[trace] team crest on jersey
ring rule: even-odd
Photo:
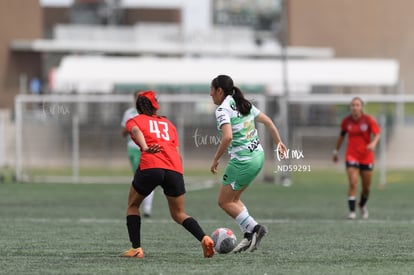
[[[367,131],[368,127],[369,126],[365,123],[364,123],[360,125],[360,130],[364,132],[365,131]]]

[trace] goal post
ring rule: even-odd
[[[121,134],[121,121],[124,111],[133,106],[133,94],[62,94],[30,95],[22,94],[15,97],[15,176],[18,181],[37,182],[111,183],[131,181],[132,171],[127,156],[126,140]],[[347,107],[353,95],[303,94],[305,95],[292,95],[286,99],[288,107],[288,138],[285,143],[298,159],[293,164],[304,165],[308,168],[336,169],[342,166],[332,164],[330,155],[339,131],[339,121],[348,111]],[[209,173],[212,158],[220,140],[216,125],[214,111],[216,107],[208,94],[189,94],[181,93],[171,94],[157,93],[161,108],[160,115],[166,115],[176,126],[179,135],[185,175],[203,176],[208,182],[221,180]],[[259,136],[265,149],[266,163],[260,179],[274,182],[277,161],[270,135],[266,133],[264,125],[258,124]],[[279,127],[282,119],[276,105],[281,104],[280,98],[263,94],[247,94],[246,98],[253,101],[256,106],[271,117],[276,117],[275,124]],[[392,131],[387,128],[387,119],[381,117],[381,113],[376,115],[383,131],[383,136],[378,147],[379,153],[378,167],[381,172],[380,184],[385,184],[387,161],[386,157],[387,145],[386,137],[390,136]],[[402,95],[387,95],[359,94],[367,103],[374,102],[387,104],[414,103],[414,96]],[[221,168],[224,172],[224,160]],[[281,127],[280,132],[286,131]],[[392,116],[396,115],[394,110]]]

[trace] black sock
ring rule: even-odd
[[[361,194],[359,205],[361,208],[364,207],[368,199],[369,195],[367,194]]]
[[[140,237],[141,217],[137,215],[128,215],[126,218],[129,237],[130,240],[133,248],[137,248],[141,246]]]
[[[194,218],[190,217],[183,221],[182,226],[187,230],[197,239],[201,242],[204,236],[206,235],[198,223]]]
[[[348,199],[348,203],[349,209],[351,212],[355,212],[355,199]]]

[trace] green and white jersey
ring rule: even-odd
[[[263,149],[260,143],[254,119],[261,111],[254,106],[252,106],[250,114],[243,116],[237,111],[235,102],[232,96],[228,95],[224,100],[221,105],[217,108],[215,113],[217,122],[217,127],[221,135],[221,126],[228,123],[231,125],[233,138],[228,150],[231,159],[235,158],[239,160],[248,160],[254,158],[255,156],[254,152],[263,151]]]
[[[121,125],[124,129],[126,126],[126,124],[128,120],[138,115],[136,108],[131,107],[125,111],[121,122]],[[135,144],[135,143],[130,136],[129,134],[127,137],[127,147],[130,148],[139,148],[139,146]]]

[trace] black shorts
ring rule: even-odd
[[[374,165],[373,163],[367,164],[362,164],[357,162],[353,162],[347,161],[345,163],[346,168],[352,167],[357,168],[361,171],[372,171],[374,167]]]
[[[148,196],[159,184],[163,189],[165,195],[175,197],[182,195],[186,192],[184,182],[183,175],[175,171],[165,169],[157,168],[152,168],[143,170],[138,169],[136,170],[132,184],[135,190],[140,194],[144,196]]]

